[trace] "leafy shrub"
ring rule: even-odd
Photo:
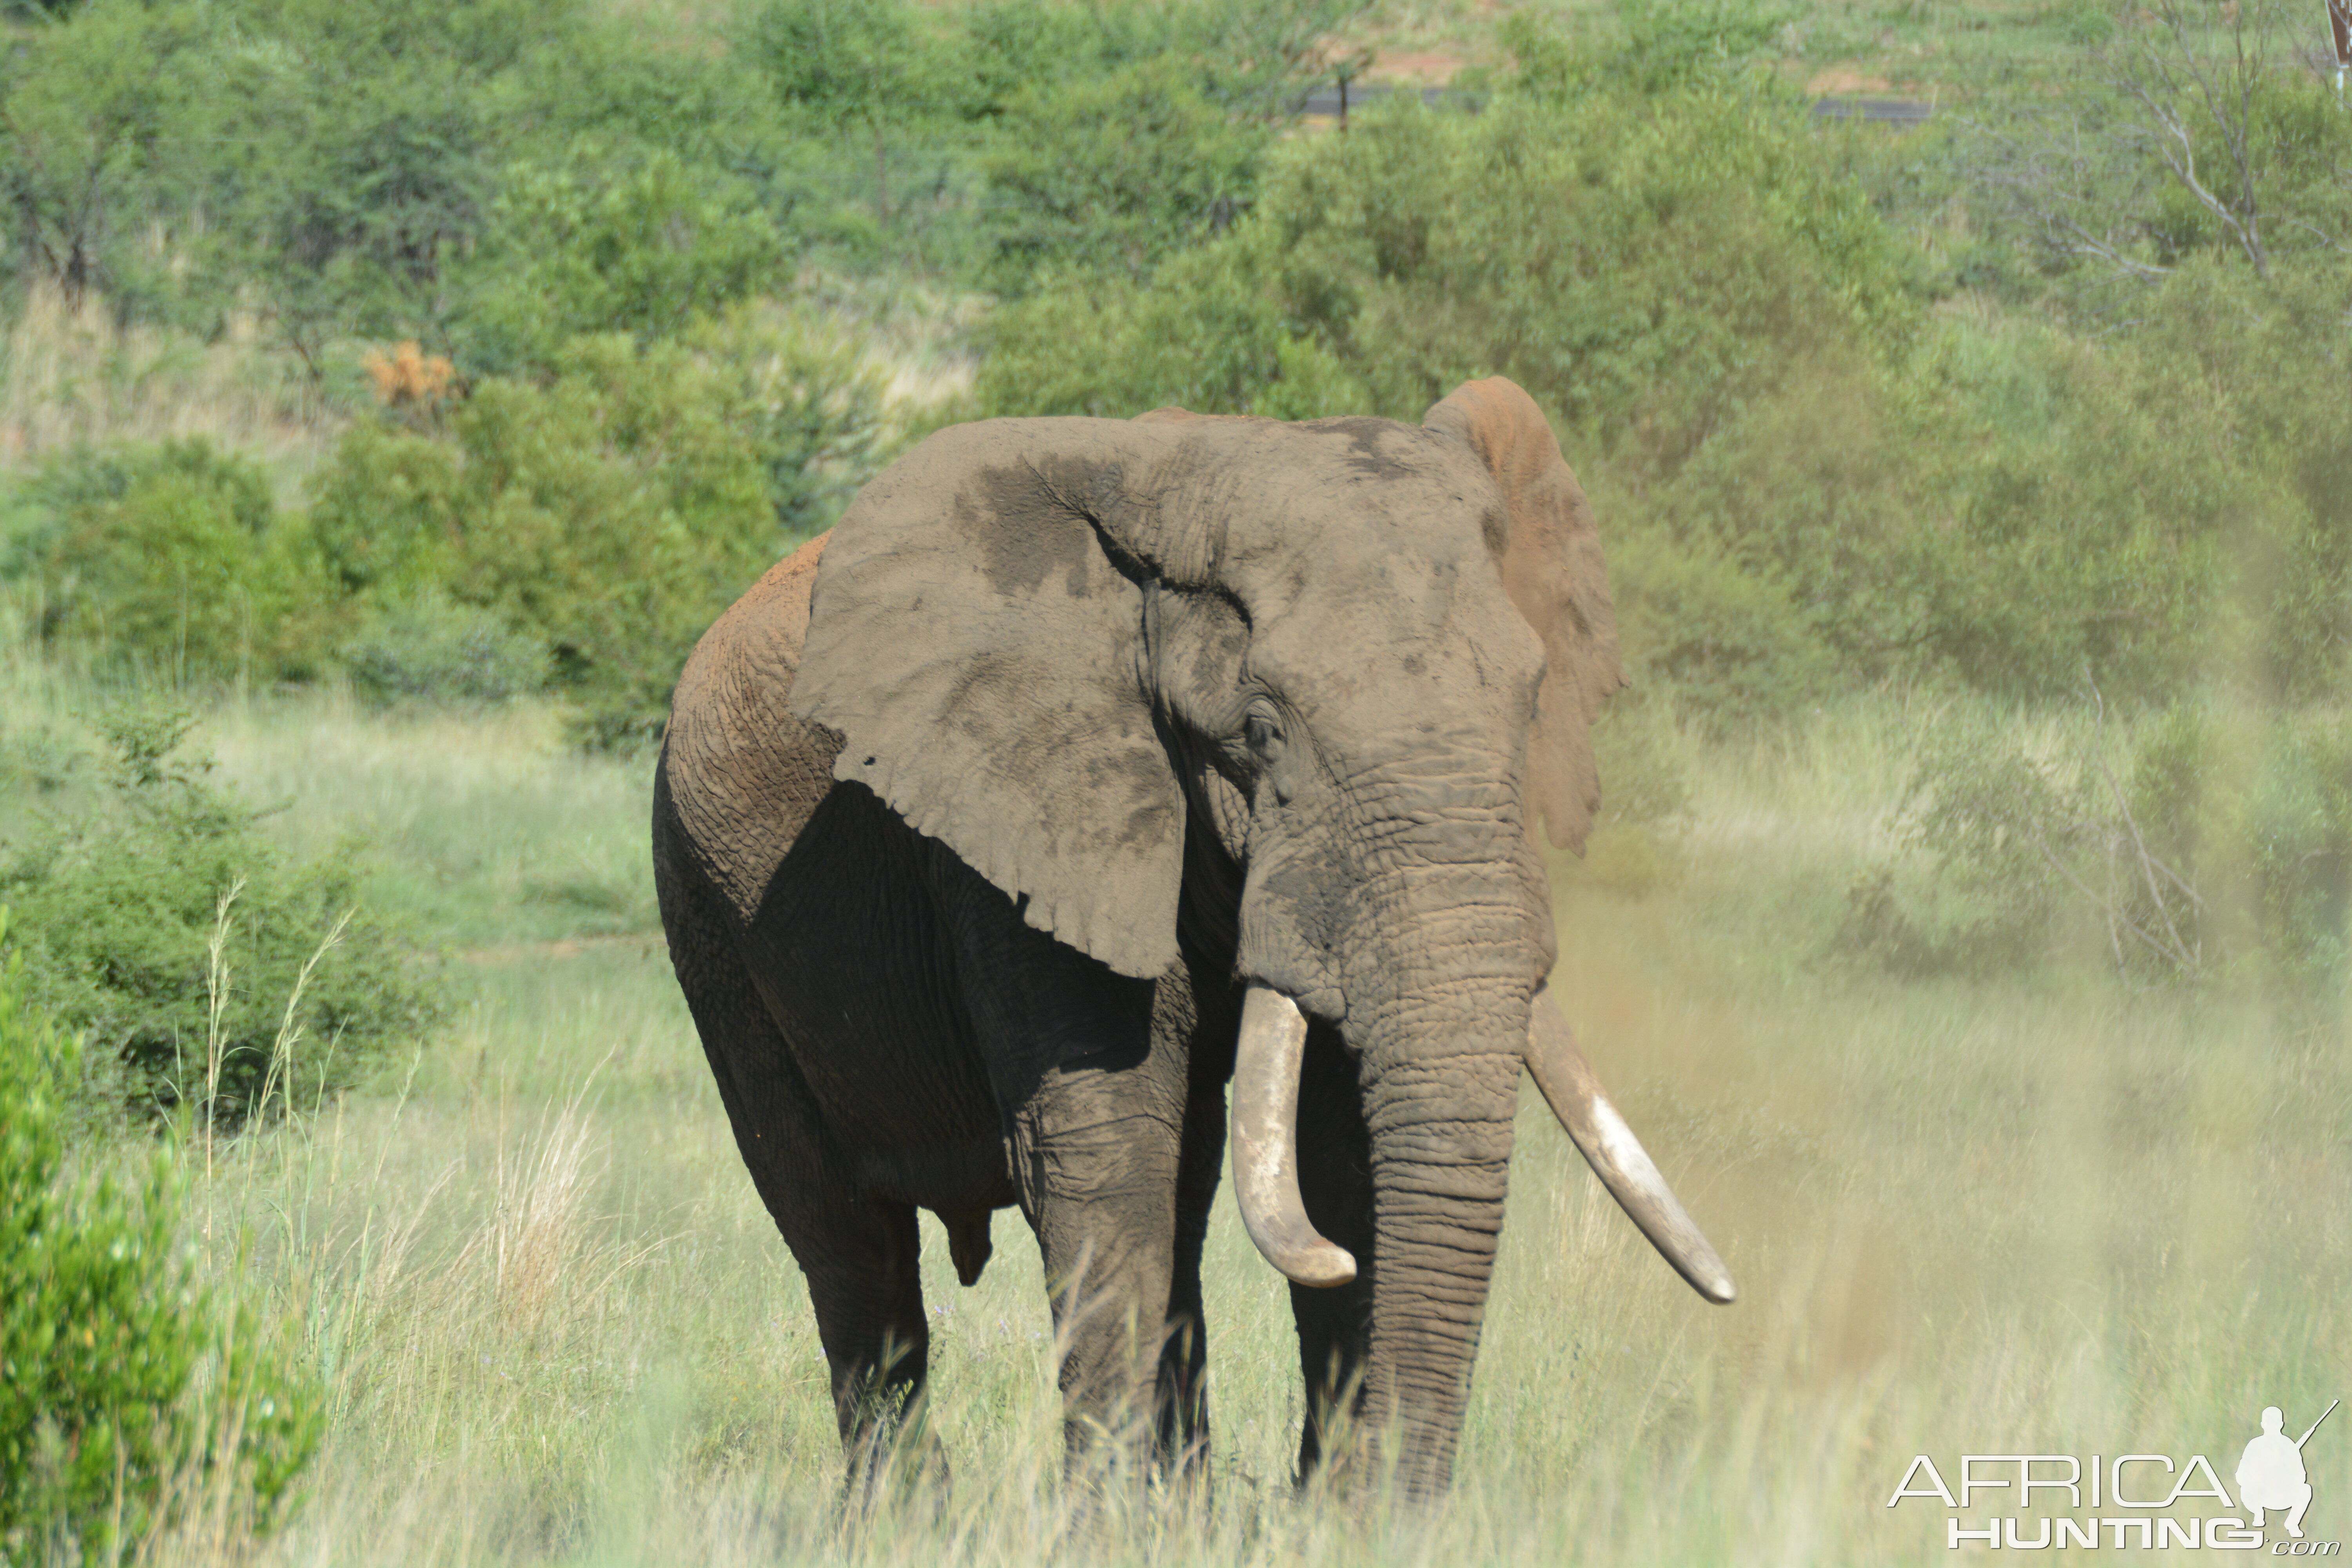
[[[1270,135],[1265,126],[1236,122],[1201,96],[1170,59],[1155,59],[1132,66],[1099,80],[1035,82],[1013,96],[1002,113],[999,148],[987,161],[988,220],[993,233],[994,280],[1007,292],[1019,293],[1041,265],[1113,270],[1141,279],[1168,254],[1208,237],[1244,209],[1255,193],[1258,163]]]
[[[48,25],[13,30],[7,64],[0,73],[0,190],[12,218],[7,260],[19,288],[40,280],[55,285],[73,305],[99,292],[124,306],[154,300],[170,287],[143,242],[150,226],[172,218],[182,207],[184,129],[205,86],[207,46],[215,29],[203,7],[184,4],[144,5],[139,0],[94,0]]]
[[[2042,14],[2084,51],[2063,105],[2034,90],[1990,96],[1958,141],[1983,216],[2029,260],[2034,286],[2022,294],[2137,317],[2139,295],[2164,285],[2172,269],[2200,261],[2244,269],[2264,282],[2312,272],[2344,279],[2344,237],[2352,219],[2352,132],[2323,73],[2313,70],[2284,7],[2267,0],[2158,0],[2129,14],[2101,5],[2053,4]]]
[[[1240,121],[1261,121],[1295,113],[1307,86],[1329,79],[1325,56],[1331,38],[1364,15],[1359,0],[1129,0],[1080,6],[1055,0],[980,0],[962,15],[962,66],[977,92],[971,112],[997,117],[1031,86],[1056,81],[1072,85],[1098,83],[1150,61],[1165,79],[1182,83]]]
[[[1842,677],[1819,612],[1804,603],[1807,585],[1769,557],[1743,562],[1721,542],[1703,535],[1685,540],[1662,530],[1632,531],[1609,550],[1612,586],[1619,609],[1629,674],[1637,683],[1665,682],[1690,710],[1714,728],[1775,713],[1814,700]]]
[[[2055,921],[2079,892],[2066,879],[2088,869],[2105,895],[2116,889],[2115,836],[2105,831],[2114,814],[2077,753],[2062,752],[2064,766],[2033,745],[2015,721],[1969,710],[1927,731],[1898,812],[1895,834],[1905,851],[1925,864],[1915,879],[1888,863],[1864,870],[1850,889],[1845,943],[1906,974],[1996,971],[2025,965],[2044,956],[2055,937]],[[2093,895],[2084,894],[2081,911],[2088,914]]]
[[[835,201],[871,202],[861,225],[829,212],[820,218],[838,238],[863,237],[879,250],[883,232],[900,223],[911,200],[924,195],[940,142],[950,140],[961,101],[958,66],[946,41],[909,0],[770,0],[749,16],[735,47],[766,79],[786,122],[808,142],[834,153],[826,171]]]
[[[1254,226],[1243,236],[1172,257],[1149,288],[1118,278],[1061,275],[997,316],[974,390],[982,413],[1129,416],[1170,404],[1204,414],[1244,414],[1295,419],[1370,411],[1370,397],[1360,380],[1328,350],[1301,331],[1269,288],[1278,259],[1272,230]]]
[[[343,653],[353,690],[377,705],[411,701],[447,705],[494,704],[543,689],[552,671],[546,644],[479,607],[456,604],[436,589],[384,606]]]
[[[1423,110],[1408,97],[1278,167],[1261,203],[1282,236],[1284,299],[1299,320],[1364,378],[1381,411],[1413,417],[1466,374],[1501,373],[1517,381],[1585,444],[1648,476],[1669,473],[1744,407],[1771,396],[1792,367],[1852,346],[1900,346],[1912,316],[1906,273],[1890,237],[1799,106],[1770,95],[1685,91],[1656,97],[1599,90],[1559,104],[1508,95],[1475,118]]]
[[[68,1178],[62,1133],[64,1087],[75,1082],[81,1044],[58,1031],[32,1001],[23,951],[0,958],[0,1556],[11,1561],[97,1561],[136,1542],[192,1500],[204,1498],[221,1470],[255,1525],[273,1523],[320,1440],[323,1415],[317,1391],[250,1310],[215,1300],[175,1253],[181,1185],[169,1152],[159,1152],[135,1185],[105,1176],[75,1184]],[[0,908],[0,952],[13,934]]]
[[[803,320],[740,310],[676,342],[641,344],[617,335],[577,339],[564,348],[547,384],[488,378],[446,416],[446,434],[369,424],[346,436],[311,514],[324,556],[350,582],[385,584],[394,603],[431,585],[533,640],[553,659],[558,684],[579,701],[581,733],[596,743],[625,744],[658,733],[672,684],[701,631],[793,542],[821,527],[880,457],[879,389],[871,374]]]
[[[2352,906],[2352,720],[2338,712],[2275,713],[2252,707],[2183,703],[2149,716],[2123,734],[2076,722],[2037,744],[2021,743],[2015,728],[1977,722],[1948,726],[1928,738],[1908,792],[1902,832],[1930,866],[1929,894],[1906,903],[1891,868],[1875,871],[1856,889],[1858,924],[1885,956],[1909,969],[1986,967],[2042,953],[2072,925],[2078,942],[2097,946],[2124,975],[2200,981],[2240,971],[2334,984],[2344,976]]]
[[[315,368],[330,342],[348,334],[437,339],[457,263],[487,235],[501,173],[553,106],[529,89],[541,55],[562,56],[580,27],[577,4],[525,5],[514,0],[387,0],[357,16],[328,0],[271,0],[247,8],[212,58],[203,118],[186,127],[191,142],[213,154],[194,183],[218,254],[211,272],[252,283],[271,323]]]
[[[253,466],[197,438],[156,446],[75,450],[54,461],[26,489],[24,523],[5,566],[14,575],[37,577],[46,610],[41,630],[49,641],[80,649],[105,666],[195,680],[299,678],[315,671],[325,640],[327,583],[300,521],[278,514],[265,479]]]
[[[58,813],[0,858],[0,894],[18,910],[16,939],[29,955],[32,994],[46,1010],[85,1036],[90,1051],[79,1098],[150,1119],[186,1104],[214,1121],[234,1125],[276,1107],[310,1108],[428,1028],[445,1010],[437,988],[418,974],[394,932],[360,911],[351,847],[320,861],[289,862],[262,838],[257,814],[206,782],[210,758],[175,756],[193,722],[184,713],[115,714],[103,724],[110,750],[104,794],[75,816]]]
[[[787,242],[747,184],[716,170],[691,167],[671,152],[584,136],[556,164],[517,164],[501,179],[479,255],[467,270],[474,298],[453,328],[473,368],[492,373],[551,367],[564,342],[589,332],[625,332],[642,341],[678,334],[690,322],[780,281]]]

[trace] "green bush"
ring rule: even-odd
[[[159,446],[76,449],[51,462],[26,489],[16,540],[0,567],[19,579],[34,578],[44,611],[40,630],[47,641],[80,651],[104,668],[196,681],[294,679],[315,673],[325,648],[330,594],[327,579],[300,520],[279,515],[259,470],[198,438]]]
[[[438,985],[420,973],[396,934],[361,911],[352,845],[320,861],[289,861],[263,839],[256,813],[208,783],[209,758],[176,756],[193,721],[184,714],[115,714],[103,723],[110,751],[104,792],[76,813],[58,810],[0,857],[0,898],[15,907],[36,1001],[88,1041],[87,1080],[77,1092],[80,1103],[152,1121],[184,1106],[229,1126],[271,1110],[310,1109],[428,1029],[446,1011]]]
[[[1255,226],[1234,238],[1172,257],[1149,288],[1115,277],[1065,274],[1040,285],[1030,299],[1002,311],[992,324],[989,352],[980,367],[974,394],[984,415],[1076,415],[1125,418],[1169,404],[1203,414],[1246,414],[1296,419],[1370,411],[1370,395],[1338,356],[1302,331],[1274,294],[1270,281],[1279,263],[1272,230]]]
[[[1171,58],[1141,62],[1097,80],[1037,82],[1015,93],[1001,113],[999,148],[988,158],[986,192],[994,257],[992,277],[1003,292],[1019,294],[1040,267],[1109,269],[1139,280],[1170,253],[1201,241],[1244,209],[1255,194],[1258,165],[1271,135],[1267,126],[1238,122],[1202,97]]]
[[[966,108],[961,71],[946,38],[909,0],[770,0],[748,16],[734,47],[766,79],[786,123],[810,143],[830,152],[818,206],[864,205],[863,226],[827,210],[820,219],[841,239],[869,225],[866,238],[879,248],[886,230],[904,226],[907,207],[937,195],[940,151],[957,142],[961,110]]]
[[[1778,63],[1780,31],[1798,12],[1724,0],[1620,0],[1619,10],[1625,32],[1620,47],[1602,55],[1597,64],[1601,74],[1652,94],[1713,78],[1737,74]]]
[[[1365,14],[1360,0],[1117,0],[1078,6],[1055,0],[980,0],[962,14],[960,65],[976,89],[966,113],[999,116],[1027,89],[1044,83],[1097,84],[1150,61],[1169,82],[1183,84],[1240,122],[1260,122],[1293,115],[1307,88],[1331,79],[1325,59],[1331,40]]]
[[[598,744],[630,744],[658,733],[671,687],[701,631],[789,546],[822,527],[880,458],[879,385],[853,355],[803,318],[743,309],[697,328],[685,341],[642,344],[618,335],[575,339],[562,350],[546,384],[488,378],[446,415],[443,433],[365,424],[344,437],[311,515],[324,557],[349,582],[385,584],[390,604],[437,584],[450,598],[535,641],[553,661],[557,685],[578,703],[581,735]]]
[[[517,630],[488,610],[454,603],[438,590],[427,590],[416,596],[384,605],[343,652],[353,691],[379,706],[408,701],[455,706],[499,703],[544,689],[553,669],[547,647],[539,638]]]
[[[1705,536],[1680,541],[1663,531],[1642,531],[1615,542],[1610,551],[1610,567],[1630,677],[1638,685],[1663,681],[1691,713],[1713,728],[1768,716],[1814,701],[1841,681],[1832,646],[1805,600],[1804,586],[1769,559],[1744,563]]]
[[[549,5],[509,0],[387,0],[356,14],[328,0],[251,0],[214,56],[202,119],[188,127],[191,141],[209,154],[195,194],[212,239],[210,273],[250,287],[274,329],[316,368],[330,343],[348,334],[437,339],[458,262],[485,238],[504,167],[524,153],[532,129],[556,107],[530,88],[555,78],[538,64],[542,56],[562,57],[581,28],[581,7],[568,0]]]
[[[2101,952],[2124,976],[2198,982],[2240,974],[2328,985],[2341,984],[2352,949],[2352,718],[2334,710],[2281,714],[2254,704],[2189,701],[2112,729],[2079,718],[2032,739],[2014,721],[1947,723],[1927,737],[1906,798],[1900,831],[1928,873],[1915,892],[1884,867],[1857,885],[1857,933],[1901,968],[1986,968],[2032,958],[2066,942]]]
[[[488,373],[550,369],[564,343],[585,333],[625,332],[644,341],[677,335],[695,320],[782,281],[787,242],[747,184],[713,169],[691,167],[671,152],[584,136],[556,164],[518,164],[503,175],[479,256],[466,270],[473,298],[451,329],[468,368]]]
[[[0,1558],[11,1562],[107,1561],[190,1505],[207,1502],[224,1469],[234,1508],[262,1529],[278,1520],[320,1437],[323,1410],[316,1389],[250,1310],[215,1300],[176,1252],[181,1184],[169,1152],[158,1152],[141,1182],[68,1178],[62,1129],[65,1089],[76,1081],[80,1043],[58,1030],[31,1000],[24,952],[13,951],[7,910],[0,911]]]
[[[0,194],[11,216],[7,263],[17,289],[40,281],[58,287],[71,303],[101,293],[121,308],[158,304],[173,285],[146,240],[185,211],[190,147],[184,134],[208,84],[206,65],[217,22],[199,5],[92,0],[68,16],[12,31],[0,69]]]

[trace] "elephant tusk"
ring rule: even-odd
[[[1622,1115],[1612,1103],[1578,1046],[1556,1000],[1545,984],[1534,994],[1526,1067],[1549,1107],[1610,1193],[1665,1259],[1706,1299],[1720,1305],[1735,1300],[1738,1289],[1717,1253],[1685,1212]]]
[[[1234,1079],[1232,1115],[1233,1163],[1239,1206],[1247,1233],[1267,1261],[1294,1283],[1313,1289],[1346,1285],[1356,1278],[1356,1261],[1349,1252],[1318,1235],[1306,1213],[1298,1184],[1296,1122],[1307,1023],[1295,1003],[1278,992],[1253,981],[1245,990]]]

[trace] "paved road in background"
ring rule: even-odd
[[[1865,98],[1829,97],[1814,101],[1811,113],[1821,119],[1856,119],[1899,128],[1923,123],[1935,114],[1933,105],[1911,100]],[[1337,118],[1341,113],[1341,95],[1336,87],[1318,89],[1307,95],[1303,110],[1307,114]],[[1360,109],[1399,89],[1389,84],[1359,84],[1349,85],[1346,95],[1349,110]],[[1445,88],[1427,87],[1417,89],[1423,102],[1432,105],[1454,100],[1475,112],[1484,101],[1479,95],[1453,93]]]

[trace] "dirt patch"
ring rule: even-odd
[[[1382,51],[1365,73],[1365,80],[1434,86],[1447,85],[1466,62],[1459,56],[1435,51]]]
[[[1815,96],[1843,96],[1890,92],[1894,89],[1886,79],[1863,74],[1850,67],[1833,67],[1819,72],[1806,83],[1806,92]]]

